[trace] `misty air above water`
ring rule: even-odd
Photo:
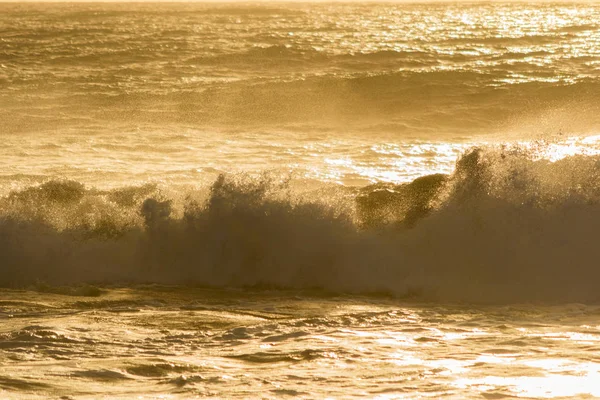
[[[517,398],[600,398],[599,248],[600,202],[600,4],[594,3],[90,3],[14,3],[0,3],[0,317],[0,397],[9,399],[178,398]]]

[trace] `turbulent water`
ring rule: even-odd
[[[2,350],[0,385],[3,399],[185,398],[479,398],[570,398],[589,399],[599,397],[600,361],[597,350],[600,339],[599,307],[578,305],[546,307],[520,306],[486,307],[403,305],[391,300],[345,296],[333,297],[317,293],[187,289],[151,286],[132,289],[107,289],[97,299],[12,291],[3,293],[0,335]]]
[[[501,398],[600,397],[599,321],[600,131],[600,5],[595,3],[468,3],[386,4],[368,3],[152,4],[0,3],[0,287],[0,398],[260,397]]]

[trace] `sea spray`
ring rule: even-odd
[[[599,275],[596,231],[600,220],[600,159],[596,156],[572,156],[553,162],[540,158],[529,149],[517,146],[471,148],[457,162],[455,172],[449,176],[433,175],[402,185],[376,185],[337,192],[345,201],[331,202],[320,190],[294,199],[293,182],[245,176],[218,176],[201,200],[188,198],[178,205],[150,186],[126,189],[128,201],[123,201],[123,188],[105,192],[86,188],[75,182],[52,181],[12,193],[3,199],[0,244],[4,257],[1,283],[5,286],[23,286],[39,280],[53,284],[153,282],[231,287],[267,285],[285,288],[319,288],[342,292],[388,292],[398,296],[416,295],[423,300],[490,302],[541,301],[599,301],[594,283]]]

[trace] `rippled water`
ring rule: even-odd
[[[595,3],[486,3],[374,4],[347,3],[209,4],[65,4],[0,3],[0,334],[0,398],[150,398],[591,398],[600,397],[598,228],[600,220],[600,7]]]
[[[192,183],[220,172],[290,169],[305,178],[358,185],[381,181],[404,182],[432,172],[451,172],[455,159],[466,147],[501,140],[545,139],[558,140],[565,134],[583,136],[599,133],[600,7],[595,3],[544,4],[291,4],[272,5],[202,4],[2,4],[0,16],[0,112],[4,186],[20,181],[30,185],[61,174],[96,186],[114,186],[162,179],[177,183]]]
[[[4,398],[97,398],[101,396],[119,398],[189,398],[193,397],[230,398],[325,398],[442,398],[541,398],[564,397],[591,398],[600,395],[600,377],[598,307],[575,305],[547,307],[522,306],[482,307],[411,305],[380,298],[333,296],[305,292],[223,291],[161,287],[107,290],[98,298],[81,298],[29,292],[2,291],[0,341],[4,361],[0,369],[0,392]]]

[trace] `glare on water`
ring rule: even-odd
[[[193,398],[557,398],[600,398],[598,235],[600,223],[600,5],[593,3],[444,2],[440,3],[166,3],[0,4],[0,399]]]

